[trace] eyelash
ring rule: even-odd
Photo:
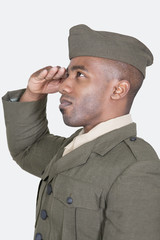
[[[84,74],[78,71],[76,74],[76,77],[81,77],[80,75],[82,74],[83,76],[82,77],[84,77],[85,75]],[[67,77],[69,77],[69,73],[67,71],[66,76]]]
[[[82,77],[80,75],[82,74],[84,78],[84,74],[80,72],[77,72],[77,77]]]

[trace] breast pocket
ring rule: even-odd
[[[102,190],[96,186],[93,186],[92,184],[76,180],[67,176],[60,174],[56,179],[54,190],[54,197],[62,204],[64,209],[63,222],[63,226],[62,239],[65,240],[71,239],[80,240],[97,240],[101,239],[100,236],[103,210],[100,207],[100,202]]]

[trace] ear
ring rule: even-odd
[[[118,100],[125,97],[129,91],[130,87],[130,83],[126,80],[123,80],[119,81],[116,85],[113,90],[113,92],[111,96],[111,99],[116,100]]]

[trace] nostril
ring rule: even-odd
[[[73,88],[73,79],[68,77],[66,78],[62,78],[59,85],[59,92],[62,93],[71,93]]]
[[[58,90],[61,94],[69,92],[69,90],[67,90],[68,88],[66,84],[64,84],[65,80],[64,79],[62,80],[61,81],[59,85],[59,89]]]

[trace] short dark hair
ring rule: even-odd
[[[130,89],[128,93],[128,98],[130,106],[131,105],[136,95],[141,87],[143,83],[144,77],[142,73],[136,68],[133,66],[126,63],[116,61],[115,63],[117,70],[118,68],[119,76],[119,80],[123,80],[123,79],[127,80],[130,84]]]
[[[105,62],[111,66],[112,66],[111,74],[109,79],[111,80],[114,78],[119,80],[119,81],[123,80],[127,80],[130,84],[130,89],[127,95],[128,99],[128,108],[130,109],[131,106],[135,97],[139,90],[142,85],[144,79],[144,75],[138,69],[131,65],[130,64],[118,61],[106,59],[104,59]]]

